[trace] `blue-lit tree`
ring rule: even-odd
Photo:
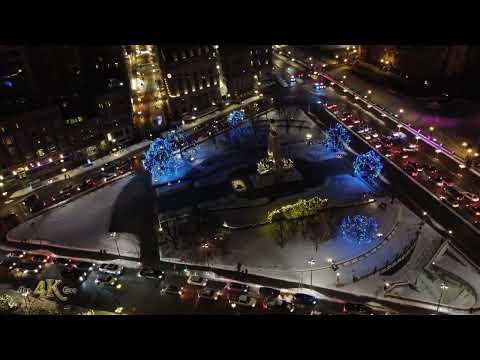
[[[372,242],[377,238],[378,230],[378,225],[375,219],[361,215],[350,216],[344,217],[341,223],[340,228],[341,234],[344,240],[345,240],[356,245],[367,244]]]
[[[196,141],[192,137],[187,135],[183,129],[179,128],[169,131],[165,136],[168,142],[173,146],[174,150],[179,150],[181,156],[183,160],[189,161],[193,161],[196,157],[198,153],[198,147]]]
[[[327,130],[325,137],[323,141],[323,145],[330,151],[340,151],[344,150],[346,146],[350,143],[351,139],[350,133],[340,124],[338,122],[335,127],[332,127]]]
[[[245,122],[244,113],[240,111],[234,111],[229,114],[227,118],[227,122],[229,126],[229,130],[226,134],[228,141],[232,144],[236,144],[252,136],[254,132],[252,126],[250,122]]]
[[[380,158],[378,154],[372,150],[366,152],[368,153],[358,155],[353,165],[355,175],[360,177],[370,182],[374,182],[376,178],[380,175],[383,165]]]
[[[171,141],[167,138],[160,137],[153,141],[145,153],[144,166],[146,170],[150,172],[153,182],[158,182],[161,177],[166,177],[175,175],[180,167],[183,165],[183,159],[177,157],[174,153],[175,150]]]

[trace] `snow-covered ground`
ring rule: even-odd
[[[133,178],[130,176],[119,180],[75,200],[61,207],[56,208],[24,223],[11,230],[8,235],[9,240],[25,241],[32,243],[72,248],[93,251],[105,250],[109,253],[137,257],[139,252],[138,241],[135,235],[123,233],[110,234],[109,230],[112,208],[117,197],[124,187]]]

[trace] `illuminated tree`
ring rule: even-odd
[[[145,153],[144,166],[146,170],[150,172],[153,181],[156,182],[163,176],[171,176],[176,174],[178,170],[183,164],[183,160],[181,157],[174,154],[174,147],[169,139],[160,137],[154,140],[150,145],[148,149]]]
[[[332,127],[327,130],[325,137],[323,141],[323,145],[330,151],[342,151],[350,143],[351,139],[350,133],[340,124],[338,122],[335,127]]]
[[[183,160],[190,161],[194,161],[198,153],[198,147],[196,142],[193,138],[188,136],[183,129],[179,128],[169,131],[166,135],[167,140],[172,146],[175,150],[179,150],[181,156]]]
[[[364,154],[359,154],[356,159],[353,165],[355,175],[361,177],[369,182],[373,182],[380,174],[383,167],[381,160],[378,154],[372,150]]]
[[[253,135],[253,129],[251,124],[249,121],[245,121],[244,117],[244,113],[240,111],[234,111],[229,114],[227,118],[227,122],[229,126],[229,130],[226,135],[228,141],[232,144],[236,144],[248,138]]]
[[[375,219],[361,215],[355,215],[353,216],[348,216],[343,219],[340,226],[341,234],[344,240],[345,240],[356,245],[366,244],[370,243],[377,237],[378,229],[378,225]]]

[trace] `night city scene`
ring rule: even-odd
[[[480,111],[478,85],[480,78],[480,45],[257,45],[162,43],[149,45],[0,45],[0,315],[176,315],[239,316],[480,315]]]

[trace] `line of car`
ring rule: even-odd
[[[385,156],[389,158],[398,165],[406,172],[427,187],[441,200],[454,209],[463,209],[464,213],[463,215],[476,226],[480,226],[480,199],[478,195],[460,188],[456,185],[454,180],[443,174],[432,164],[415,161],[416,154],[419,150],[418,142],[409,143],[406,135],[399,131],[387,134],[383,134],[377,131],[360,119],[354,118],[353,114],[348,112],[340,113],[338,105],[331,103],[323,105],[335,115],[338,120],[345,126],[351,129],[361,136],[367,142]]]
[[[96,187],[113,179],[118,176],[132,170],[132,162],[130,158],[111,163],[107,163],[100,169],[101,171],[84,180],[77,184],[72,184],[64,187],[54,194],[45,197],[41,197],[36,193],[34,193],[25,198],[21,203],[24,208],[28,213],[32,214],[68,199],[77,194]]]
[[[286,293],[274,288],[264,287],[258,288],[236,282],[227,282],[223,287],[219,289],[212,285],[208,279],[202,276],[194,274],[187,277],[185,286],[173,284],[163,284],[160,291],[161,295],[172,295],[182,298],[187,291],[192,290],[197,301],[216,302],[222,298],[232,309],[255,309],[274,313],[321,314],[326,314],[317,308],[319,301],[316,297],[303,293]],[[115,291],[125,288],[120,279],[125,269],[121,265],[109,263],[96,264],[91,262],[74,260],[66,257],[60,257],[15,250],[7,254],[7,260],[3,261],[0,265],[16,276],[40,275],[43,269],[51,263],[55,264],[59,268],[62,279],[67,283],[77,285],[87,280],[92,272],[97,273],[94,282],[98,287],[105,287]],[[165,280],[166,275],[165,271],[149,267],[142,267],[137,273],[137,277],[161,282]],[[354,312],[346,304],[343,313],[359,313],[360,311]],[[361,303],[356,307],[363,307]],[[363,311],[371,313],[373,311]]]

